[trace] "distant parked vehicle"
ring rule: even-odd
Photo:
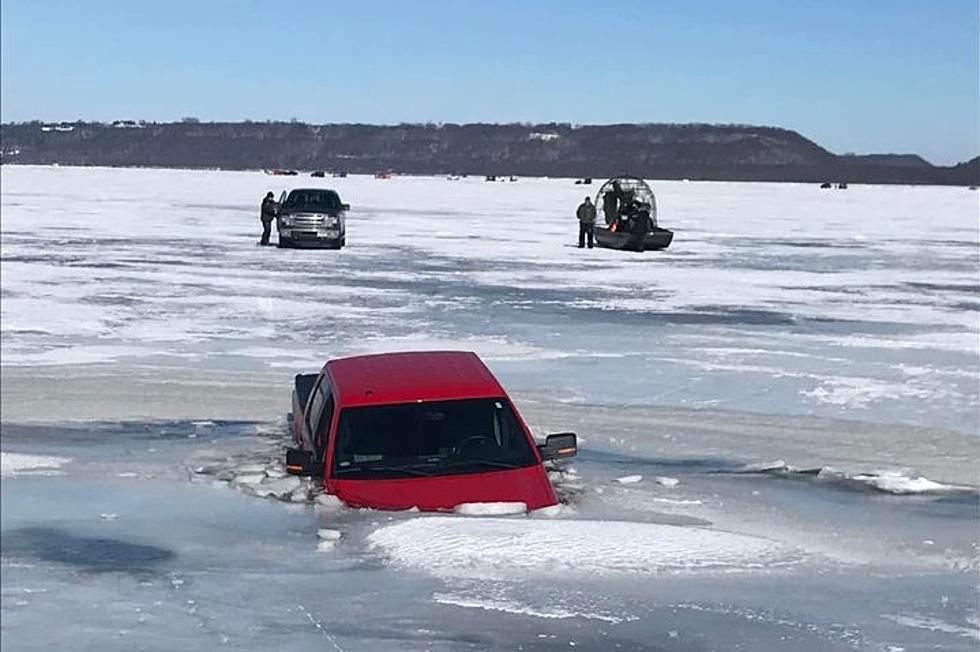
[[[298,175],[297,170],[277,168],[267,172],[270,174],[277,176],[294,176]]]
[[[497,176],[495,175],[486,175],[485,180],[485,181],[489,182],[493,182],[497,181]]]
[[[331,175],[335,178],[346,178],[347,176],[347,172],[345,171],[338,171],[340,172],[335,172]]]
[[[381,172],[377,172],[374,174],[374,178],[384,180],[391,179],[392,175],[391,171],[385,171]]]
[[[837,189],[846,189],[848,188],[848,184],[843,182],[837,184]]]
[[[321,170],[316,170],[318,171],[313,171],[310,176],[316,178],[322,178],[326,175],[325,171]]]
[[[277,219],[278,247],[330,248],[341,249],[346,243],[346,211],[350,208],[349,204],[342,203],[338,194],[333,190],[318,188],[316,189],[295,189],[289,192],[288,197],[283,191],[279,204],[279,214]]]
[[[823,189],[829,189],[833,188],[833,184],[829,182],[825,182],[821,184],[820,188]]]

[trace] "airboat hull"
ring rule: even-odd
[[[596,226],[595,231],[595,239],[598,246],[618,250],[640,250],[636,237],[628,232],[612,232],[608,228]],[[658,227],[643,236],[642,245],[642,250],[661,250],[666,248],[671,244],[674,232]]]

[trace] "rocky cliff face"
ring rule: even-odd
[[[130,166],[324,169],[363,173],[387,170],[403,173],[434,174],[440,173],[602,177],[627,173],[653,178],[800,181],[842,180],[911,183],[971,183],[967,169],[893,165],[891,161],[857,160],[865,157],[838,157],[795,132],[779,128],[733,125],[676,124],[630,124],[591,126],[560,124],[469,124],[376,126],[356,124],[310,125],[299,123],[125,123],[108,124],[88,123],[49,125],[34,123],[0,125],[0,145],[5,163]]]

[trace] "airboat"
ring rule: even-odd
[[[673,239],[673,232],[658,225],[656,199],[650,186],[642,179],[630,176],[620,176],[609,179],[599,189],[596,195],[595,204],[604,218],[605,225],[597,225],[595,229],[595,239],[599,246],[613,249],[638,251],[666,249]]]

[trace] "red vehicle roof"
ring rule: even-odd
[[[360,356],[331,360],[326,365],[334,384],[335,399],[344,407],[427,401],[502,397],[506,395],[502,387],[475,353],[458,351],[428,351],[392,353]]]

